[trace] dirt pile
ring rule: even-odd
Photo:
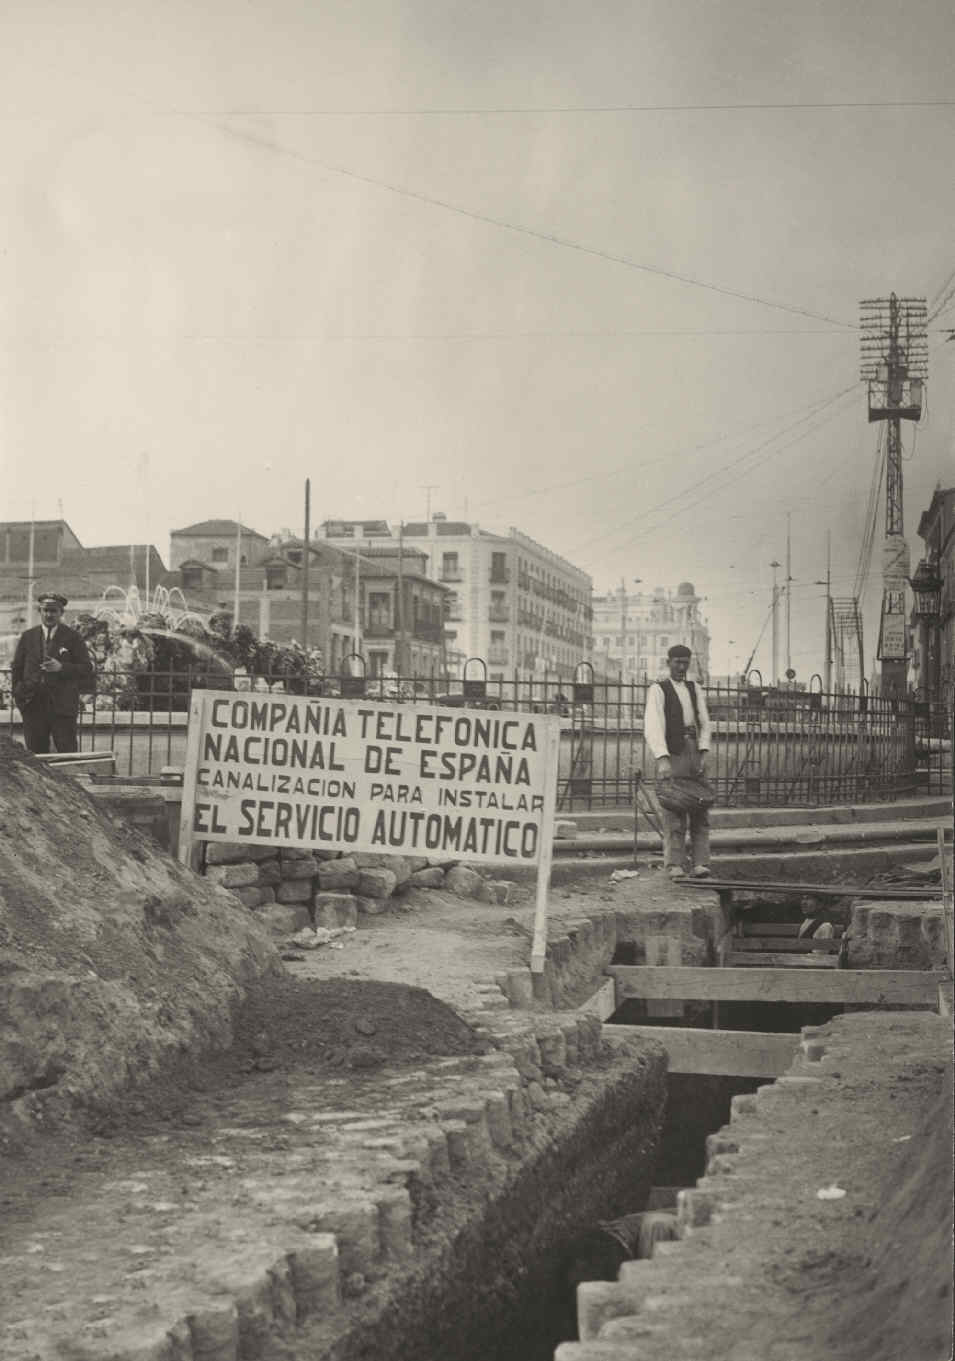
[[[208,884],[164,855],[152,842],[105,814],[73,778],[41,764],[7,739],[0,738],[0,1061],[0,1141],[21,1137],[24,1129],[42,1128],[84,1107],[103,1104],[129,1084],[149,1077],[173,1054],[230,1043],[234,1006],[254,982],[282,968],[267,934],[227,891]]]

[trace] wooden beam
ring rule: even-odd
[[[814,952],[819,954],[838,953],[841,938],[824,938],[817,941],[810,937],[799,938],[751,935],[734,939],[732,948],[736,951],[758,953],[765,950],[770,950],[776,953],[808,954]]]
[[[828,967],[771,968],[747,967],[659,967],[615,965],[606,970],[616,980],[618,1005],[627,998],[674,998],[703,1001],[714,1000],[855,1003],[936,1007],[939,983],[945,975],[935,971],[897,970],[844,970]]]
[[[772,892],[789,895],[805,895],[853,898],[864,898],[888,901],[932,901],[941,897],[941,887],[929,884],[916,888],[886,885],[881,887],[857,886],[842,884],[804,884],[781,881],[721,880],[717,877],[707,880],[695,880],[689,877],[680,883],[681,890],[686,887],[713,891],[721,894],[739,892],[757,893]],[[751,910],[757,905],[741,904],[742,910]]]
[[[635,1038],[648,1038],[658,1040],[667,1051],[670,1073],[725,1075],[775,1078],[787,1071],[797,1054],[800,1035],[674,1027],[608,1025],[602,1029],[602,1038],[622,1047]]]
[[[801,923],[797,921],[791,922],[773,922],[744,920],[740,923],[743,936],[754,936],[767,935],[798,938]]]
[[[838,968],[838,959],[836,953],[807,952],[741,951],[730,949],[723,956],[723,966],[751,969],[756,968],[796,968],[800,969],[825,968]]]
[[[616,1009],[616,990],[614,980],[607,978],[592,996],[580,1006],[579,1011],[588,1014],[596,1015],[602,1022],[607,1020]]]

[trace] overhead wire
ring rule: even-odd
[[[298,151],[275,139],[234,127],[216,118],[197,115],[198,120],[233,138],[318,168],[326,172],[516,234],[538,240],[594,258],[617,264],[632,270],[776,310],[830,323],[834,326],[853,331],[858,330],[858,324],[793,304],[764,298],[756,294],[700,279],[691,275],[638,261],[624,255],[580,242],[557,233],[547,232],[476,210],[373,176],[367,175]]]
[[[947,99],[913,100],[769,101],[653,104],[478,106],[437,106],[417,108],[384,107],[374,108],[287,108],[162,109],[154,111],[155,116],[181,117],[200,116],[218,117],[255,116],[314,118],[335,117],[374,117],[397,118],[513,116],[530,116],[552,114],[583,116],[598,114],[777,111],[876,109],[943,108],[955,106],[955,100]]]
[[[656,465],[693,454],[723,443],[731,443],[745,438],[750,432],[792,417],[796,421],[812,414],[831,399],[823,398],[793,409],[776,418],[760,420],[677,449],[669,449],[656,458],[635,460],[631,457],[605,473],[594,473],[563,481],[544,484],[529,490],[502,497],[496,497],[475,503],[474,509],[485,509],[590,483],[606,480],[629,473],[637,475]],[[779,434],[785,434],[791,426],[785,426]]]
[[[743,463],[756,457],[771,445],[827,408],[843,400],[857,388],[855,383],[817,403],[805,414],[759,444],[753,449],[749,449],[701,478],[696,479],[692,489],[684,489],[668,497],[608,531],[604,530],[599,534],[577,545],[569,552],[577,553],[597,542],[604,542],[622,532],[634,529],[637,524],[677,501],[688,508],[698,503],[699,496],[696,501],[688,502],[687,497],[697,493],[715,479]],[[769,457],[783,450],[773,450]],[[751,470],[745,468],[737,476]]]

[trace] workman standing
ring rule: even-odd
[[[68,600],[57,592],[39,596],[41,624],[25,631],[19,638],[11,669],[13,697],[22,714],[24,741],[29,751],[39,754],[49,753],[51,738],[57,753],[76,752],[80,690],[93,686],[94,670],[85,644],[79,633],[61,622]]]
[[[644,722],[645,742],[655,760],[656,778],[704,777],[711,732],[704,690],[686,678],[691,656],[691,648],[677,643],[667,651],[669,678],[651,684],[648,688]],[[709,809],[702,807],[689,812],[663,809],[664,823],[663,834],[664,866],[673,880],[685,878],[685,841],[689,831],[693,878],[709,878]]]

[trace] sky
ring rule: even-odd
[[[711,672],[738,670],[751,654],[768,676],[773,560],[781,583],[791,538],[790,633],[780,616],[780,650],[803,680],[822,665],[827,536],[834,596],[853,593],[879,437],[858,378],[858,302],[894,292],[930,300],[930,378],[923,422],[903,428],[906,532],[918,561],[917,523],[936,486],[955,483],[955,303],[955,91],[951,78],[955,12],[934,0],[810,0],[786,8],[755,0],[561,0],[482,0],[165,0],[2,0],[0,15],[0,451],[6,518],[66,518],[84,545],[153,541],[167,560],[170,531],[202,519],[235,517],[264,533],[302,529],[304,478],[311,478],[312,517],[422,518],[428,508],[496,529],[518,528],[591,573],[597,593],[640,579],[642,589],[694,582],[712,631]],[[871,660],[878,622],[881,518],[866,591],[866,653]]]

